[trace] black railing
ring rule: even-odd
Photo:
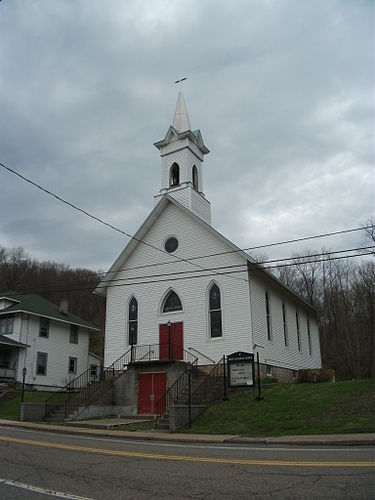
[[[45,402],[45,419],[59,409],[64,419],[74,412],[79,407],[88,405],[100,397],[109,387],[112,382],[126,370],[129,364],[134,363],[157,361],[173,361],[178,360],[192,364],[196,364],[198,358],[178,345],[166,343],[167,344],[160,344],[133,346],[118,358],[108,367],[101,369],[98,374],[93,376],[90,369],[87,370],[69,383],[63,388],[49,397]]]
[[[190,382],[195,373],[197,368],[198,359],[196,356],[195,358],[186,369],[167,390],[165,394],[160,398],[156,402],[156,414],[159,415],[163,414],[171,405],[177,401],[182,394],[186,392]]]
[[[223,356],[218,363],[214,365],[212,369],[198,386],[192,391],[190,400],[190,404],[198,405],[204,402],[210,402],[215,400],[220,392],[224,392],[224,398],[226,394],[225,361],[225,356]]]

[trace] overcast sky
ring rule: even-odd
[[[188,76],[183,89],[193,129],[200,129],[210,152],[204,163],[204,191],[212,207],[212,225],[239,246],[244,247],[358,226],[374,214],[374,2],[370,0],[231,0],[174,0],[110,0],[1,0],[0,5],[0,162],[113,225],[133,234],[153,207],[153,196],[160,190],[161,160],[153,142],[163,139],[173,118],[177,95],[176,78]],[[108,269],[127,242],[127,238],[70,209],[0,167],[0,245],[7,247],[23,247],[32,257],[99,270]],[[350,235],[265,250],[272,257],[287,256],[307,248],[348,248],[364,243],[364,234]]]

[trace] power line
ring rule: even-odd
[[[196,271],[192,270],[182,272],[157,275],[131,277],[117,280],[110,280],[108,285],[102,287],[109,288],[147,284],[162,283],[172,281],[187,280],[202,277],[209,277],[218,275],[217,269],[232,269],[220,274],[227,276],[246,271],[242,267],[247,268],[247,264],[240,265],[226,266],[219,268],[205,269],[210,274],[200,274],[205,271],[193,276],[185,276]],[[349,251],[354,251],[357,249],[351,249],[334,252],[308,255],[301,258],[305,259],[300,261],[286,262],[295,258],[289,258],[269,261],[270,264],[277,262],[284,262],[284,263],[266,266],[262,264],[258,267],[252,268],[248,271],[253,272],[283,268],[305,264],[327,262],[369,255],[373,255],[373,252],[363,252],[349,255],[333,257],[334,254]],[[45,286],[51,291],[59,293],[90,290],[101,284],[95,283],[92,287],[88,281],[83,283],[76,288],[55,289],[51,290],[51,287]],[[133,281],[129,283],[113,283],[117,281],[129,281]],[[327,257],[330,254],[329,258],[316,259],[317,256]],[[374,247],[363,247],[362,250],[375,248]],[[22,288],[17,290],[25,291],[26,289]],[[179,275],[184,273],[184,277]],[[153,280],[149,278],[158,278]],[[35,292],[35,288],[31,289]],[[242,268],[240,269],[233,269],[234,268]],[[166,279],[159,279],[166,277]]]
[[[203,271],[207,270],[204,266],[194,263],[193,261],[200,259],[235,253],[243,252],[297,242],[306,241],[311,239],[315,239],[343,234],[368,229],[373,226],[369,225],[346,229],[309,236],[265,244],[256,246],[204,255],[187,258],[180,257],[177,255],[168,253],[166,251],[132,235],[125,231],[107,222],[79,207],[66,200],[45,188],[0,162],[0,166],[49,195],[61,202],[80,212],[94,220],[140,243],[142,243],[166,255],[199,268]],[[154,263],[136,267],[126,269],[131,270],[170,264],[172,262],[168,261],[169,262]],[[107,275],[110,273],[116,273],[119,271],[109,271],[101,274]],[[241,280],[243,278],[236,278]]]
[[[177,255],[168,253],[163,249],[155,246],[143,240],[138,238],[115,226],[111,224],[106,222],[98,217],[75,205],[38,184],[30,179],[27,178],[21,174],[0,162],[0,166],[1,166],[8,171],[52,197],[89,217],[90,218],[136,241],[139,243],[142,243],[157,251],[167,255],[170,257],[183,262],[186,262],[192,265],[200,268],[204,270],[204,267],[200,265],[183,258]]]

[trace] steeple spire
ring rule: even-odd
[[[183,92],[182,90],[179,90],[177,103],[174,117],[173,126],[179,133],[184,132],[188,130],[191,130],[191,126],[187,110]]]

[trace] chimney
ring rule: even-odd
[[[59,309],[60,313],[67,315],[68,313],[68,300],[66,299],[62,299],[60,303]]]

